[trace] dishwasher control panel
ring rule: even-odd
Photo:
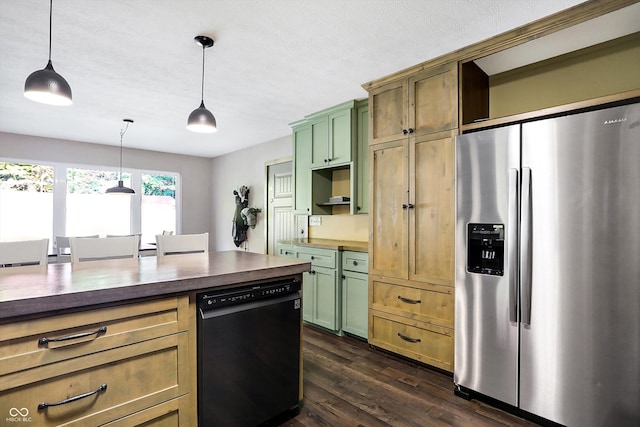
[[[291,280],[261,283],[249,286],[238,288],[222,290],[213,290],[204,293],[198,294],[197,298],[199,308],[203,310],[213,309],[231,305],[246,303],[253,301],[285,295],[297,292],[301,289],[301,284],[299,280],[295,279]]]

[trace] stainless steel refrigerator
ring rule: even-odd
[[[464,134],[456,140],[456,212],[455,362],[454,379],[458,392],[488,396],[513,406],[518,410],[567,426],[640,426],[640,104],[635,103]]]

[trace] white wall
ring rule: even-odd
[[[235,201],[233,190],[243,185],[250,187],[249,206],[262,209],[262,213],[258,214],[256,228],[248,230],[248,240],[246,244],[246,250],[252,252],[265,253],[265,196],[266,188],[265,163],[292,156],[292,137],[289,135],[278,139],[260,144],[250,148],[211,159],[211,171],[212,199],[211,216],[212,222],[210,239],[213,243],[212,250],[216,251],[236,249],[244,251],[245,245],[237,249],[233,242],[232,233],[232,226],[235,209]]]
[[[142,170],[178,172],[181,176],[182,186],[182,233],[198,233],[210,231],[211,223],[210,159],[204,158],[125,148],[123,152],[123,166]],[[26,160],[73,163],[84,165],[119,167],[119,146],[111,146],[32,136],[14,134],[0,132],[0,157]]]

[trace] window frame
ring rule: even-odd
[[[67,168],[101,170],[112,172],[119,172],[121,168],[111,166],[80,163],[71,163],[29,159],[20,158],[0,157],[0,162],[30,164],[53,167],[53,201],[52,236],[50,236],[50,252],[53,252],[53,239],[57,236],[66,236],[66,207],[67,185]],[[142,218],[141,210],[142,206],[142,175],[145,174],[174,176],[176,181],[175,195],[176,217],[175,231],[177,235],[182,233],[182,183],[180,171],[163,171],[151,169],[123,168],[122,172],[131,174],[131,187],[135,190],[135,194],[131,195],[131,201],[130,230],[131,234],[141,233],[142,226],[141,222]]]

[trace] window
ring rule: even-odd
[[[31,240],[47,238],[51,239],[53,227],[53,192],[54,170],[52,166],[24,163],[0,163],[0,241]]]
[[[118,180],[118,173],[108,171],[72,168],[68,168],[66,176],[66,235],[75,236],[98,235],[102,236],[111,235],[125,235],[133,233],[131,225],[131,196],[105,194],[106,189],[113,186]],[[123,174],[122,178],[126,186],[130,186],[130,174]]]
[[[143,187],[141,207],[142,242],[155,242],[155,234],[159,234],[163,231],[169,231],[176,232],[176,176],[172,175],[147,174],[142,173],[142,189]]]
[[[42,165],[19,161],[11,162],[0,159],[0,241],[50,238],[50,253],[53,253],[54,236],[119,235],[142,234],[141,241],[142,245],[155,242],[155,235],[167,231],[179,232],[178,223],[180,216],[178,209],[179,174],[170,172],[157,172],[133,170],[123,172],[122,178],[124,185],[135,189],[136,195],[105,194],[105,190],[116,185],[118,180],[118,172],[94,167],[63,164]]]

